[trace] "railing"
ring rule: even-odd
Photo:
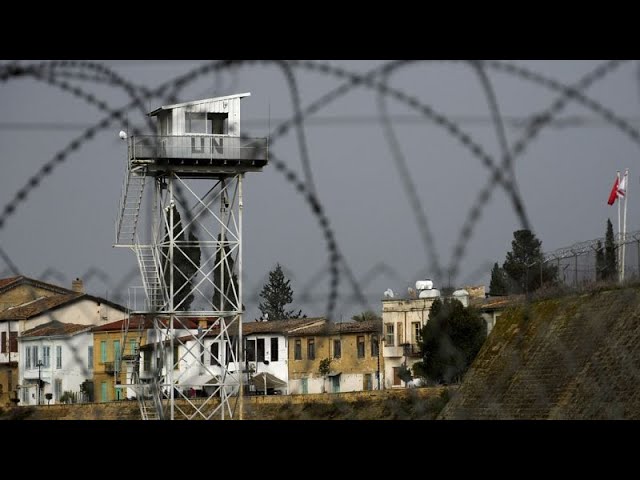
[[[404,356],[417,357],[421,356],[421,352],[419,346],[416,344],[405,343],[400,345],[403,349],[403,352]]]
[[[112,373],[116,373],[118,372],[119,364],[121,362],[104,362],[104,368],[105,372],[110,374]]]
[[[266,138],[245,138],[220,135],[178,135],[174,136],[133,136],[129,138],[128,154],[131,162],[142,160],[178,159],[238,160],[258,160],[266,161],[268,144]]]

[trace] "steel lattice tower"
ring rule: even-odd
[[[241,94],[161,107],[149,114],[157,117],[159,135],[128,138],[127,170],[116,234],[116,245],[131,248],[136,254],[145,294],[144,308],[134,307],[123,330],[121,371],[127,370],[127,382],[115,386],[134,392],[139,401],[143,419],[242,418],[243,367],[242,312],[242,190],[245,173],[259,171],[267,162],[267,140],[240,137],[240,99],[250,94]],[[139,338],[136,348],[131,342],[134,338]],[[127,343],[132,345],[127,355]]]

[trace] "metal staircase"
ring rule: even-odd
[[[139,265],[143,284],[148,303],[146,311],[159,312],[165,305],[163,283],[159,267],[159,259],[156,251],[153,246],[139,245],[135,247],[135,251]]]
[[[134,167],[129,165],[128,172],[123,185],[116,231],[116,245],[133,245],[135,237],[146,180],[146,166],[143,165]]]

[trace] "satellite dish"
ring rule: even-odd
[[[394,294],[392,290],[389,287],[386,291],[385,289],[384,296],[386,298],[394,298]]]
[[[123,140],[126,140],[127,138],[127,133],[123,130],[122,129],[119,133],[119,138]]]

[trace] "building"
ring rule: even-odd
[[[245,354],[239,362],[232,356],[230,348],[221,349],[222,341],[219,336],[219,330],[215,328],[205,336],[202,343],[197,340],[198,335],[187,335],[178,339],[180,343],[174,356],[181,359],[176,374],[178,389],[186,395],[201,395],[202,385],[217,377],[223,375],[224,371],[235,372],[242,370],[245,387],[245,394],[288,393],[289,367],[288,355],[289,343],[289,336],[308,328],[325,324],[326,320],[322,318],[302,318],[276,321],[252,322],[243,323],[242,331]],[[150,358],[145,364],[145,371],[156,367],[152,355],[152,345],[148,345],[143,349],[145,358]],[[237,383],[230,387],[231,392],[237,390]],[[210,390],[214,387],[203,387]],[[233,337],[230,344],[234,344]],[[193,386],[193,391],[188,393]]]
[[[18,339],[18,346],[20,362],[19,377],[19,393],[20,405],[51,404],[60,403],[66,391],[77,401],[91,400],[89,393],[82,391],[81,385],[86,381],[91,381],[93,374],[93,344],[91,326],[53,321],[24,332]],[[49,393],[51,398],[46,398]]]
[[[471,300],[471,305],[480,311],[483,318],[487,324],[487,335],[489,335],[503,312],[506,308],[524,301],[525,297],[524,295],[513,295],[509,296],[498,296],[486,298],[479,298]]]
[[[334,393],[378,389],[382,384],[381,374],[384,367],[384,359],[380,357],[380,339],[382,331],[382,323],[379,319],[369,321],[341,323],[326,322],[288,333],[289,353],[289,393],[294,394],[321,393],[330,392]],[[320,373],[320,362],[325,359],[329,359],[329,373],[325,375]]]
[[[97,325],[106,323],[111,319],[121,317],[127,309],[107,300],[84,293],[82,281],[78,278],[72,282],[72,289],[68,289],[22,276],[0,279],[0,405],[9,403],[11,399],[17,398],[18,392],[19,363],[18,338],[21,334],[38,326],[54,321],[83,325]]]
[[[441,296],[440,290],[434,288],[431,280],[416,281],[415,290],[410,289],[417,298],[401,299],[396,299],[390,296],[382,300],[383,335],[384,379],[384,388],[404,388],[405,384],[400,377],[402,365],[411,370],[414,364],[422,359],[418,343],[421,329],[427,324],[433,302]],[[453,291],[451,297],[460,301],[465,307],[469,306],[469,292],[464,289]],[[474,296],[480,289],[474,287]]]

